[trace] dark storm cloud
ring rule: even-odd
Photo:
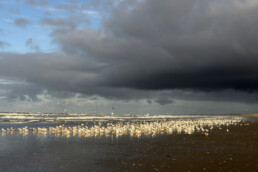
[[[43,93],[43,90],[39,87],[33,84],[28,84],[24,83],[24,84],[13,85],[9,86],[10,91],[6,93],[6,100],[10,101],[17,100],[17,99],[21,101],[32,101],[37,102],[35,101],[40,101],[37,95]]]
[[[26,27],[32,23],[28,20],[24,18],[18,18],[14,20],[14,24],[19,27],[23,27],[22,28]]]
[[[83,86],[90,88],[94,84],[93,80],[95,76],[97,71],[101,69],[101,65],[94,62],[86,61],[77,57],[70,56],[60,53],[50,53],[46,54],[42,53],[16,54],[6,53],[0,53],[0,78],[4,77],[14,81],[21,80],[29,84],[33,84],[33,88],[37,86],[39,91],[38,94],[40,94],[43,90],[47,90],[59,92],[63,94],[62,92],[81,92]]]
[[[6,96],[8,100],[13,100],[17,99],[22,100],[29,100],[38,101],[37,95],[45,93],[51,95],[52,97],[63,98],[72,97],[79,93],[81,94],[81,97],[89,97],[97,95],[113,100],[123,100],[127,101],[131,100],[150,99],[163,104],[171,102],[170,98],[166,97],[167,93],[164,94],[147,90],[138,90],[127,88],[121,88],[103,87],[98,78],[98,73],[106,66],[93,61],[91,62],[82,58],[68,56],[63,54],[56,54],[32,53],[23,55],[19,54],[1,53],[0,56],[0,78],[5,77],[16,82],[13,84],[5,85],[4,89],[8,90]]]
[[[258,87],[258,73],[257,68],[258,60],[257,56],[258,38],[257,34],[258,26],[257,16],[258,4],[253,1],[202,1],[198,0],[192,1],[185,0],[179,1],[159,1],[151,0],[137,3],[130,5],[121,3],[118,8],[115,8],[111,16],[103,21],[105,30],[104,32],[97,31],[81,30],[73,31],[63,34],[57,33],[54,38],[58,42],[63,46],[63,50],[69,53],[85,53],[101,61],[108,63],[110,67],[105,69],[103,75],[103,85],[111,87],[127,87],[131,88],[156,90],[163,89],[186,89],[201,90],[205,91],[231,89],[246,91],[257,91]]]
[[[61,47],[63,52],[50,54],[39,53],[25,54],[1,54],[0,63],[0,75],[14,79],[23,79],[28,83],[35,84],[38,88],[33,94],[39,94],[46,90],[53,96],[71,95],[79,93],[84,97],[98,95],[108,99],[131,100],[146,99],[149,103],[154,102],[161,104],[173,103],[173,99],[194,100],[239,101],[257,102],[258,80],[258,2],[251,0],[230,0],[226,1],[220,0],[215,1],[199,0],[168,0],[160,1],[154,0],[132,1],[126,0],[115,4],[109,15],[103,18],[101,29],[77,29],[77,25],[82,21],[69,18],[44,18],[40,21],[46,25],[52,26],[53,30],[52,35],[53,41]]]

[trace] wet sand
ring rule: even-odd
[[[17,133],[0,136],[0,171],[45,171],[49,172],[56,171],[149,171],[258,171],[258,121],[251,118],[244,125],[228,126],[211,130],[207,136],[201,133],[197,133],[189,135],[185,134],[159,135],[155,136],[131,137],[128,134],[120,137],[92,137],[88,138],[72,137],[58,137],[51,135],[34,135],[31,133],[25,136],[19,135]]]
[[[175,135],[161,136],[153,138],[148,141],[139,139],[136,143],[132,144],[126,149],[121,149],[120,155],[125,153],[126,157],[117,159],[113,159],[106,161],[106,166],[111,169],[113,168],[119,171],[251,171],[258,171],[258,123],[253,121],[250,125],[240,126],[233,126],[229,127],[229,132],[225,131],[226,128],[213,130],[208,136],[198,134],[194,135]]]

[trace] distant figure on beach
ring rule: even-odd
[[[112,105],[112,110],[114,111],[115,109],[114,105],[113,107]],[[111,115],[114,115],[114,112],[112,112],[111,111]]]

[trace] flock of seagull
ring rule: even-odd
[[[118,137],[124,135],[129,135],[132,137],[140,137],[143,135],[148,135],[153,136],[161,134],[186,134],[190,135],[195,133],[199,133],[203,134],[207,136],[212,129],[217,128],[222,129],[223,126],[238,125],[238,124],[242,125],[242,120],[238,119],[184,119],[179,120],[159,120],[147,122],[146,121],[126,122],[107,123],[99,122],[91,126],[83,124],[71,126],[65,126],[64,124],[53,127],[44,127],[30,128],[26,126],[22,128],[1,128],[2,135],[9,133],[13,134],[16,133],[26,136],[30,133],[38,135],[50,135],[70,137],[72,136],[85,137],[91,137],[114,136]],[[227,127],[225,131],[229,131]]]

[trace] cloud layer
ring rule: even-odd
[[[40,19],[43,25],[53,26],[51,35],[54,42],[60,47],[61,51],[54,53],[34,53],[28,54],[0,53],[0,76],[15,80],[21,80],[34,87],[30,94],[23,89],[16,89],[21,94],[25,94],[32,97],[45,91],[54,96],[62,96],[66,93],[79,94],[83,96],[92,96],[96,95],[111,99],[134,100],[144,99],[162,104],[172,103],[174,99],[203,100],[246,101],[257,102],[258,80],[258,2],[251,0],[230,0],[226,1],[220,0],[215,1],[199,0],[166,0],[162,1],[152,0],[145,1],[124,1],[115,5],[110,9],[109,14],[103,17],[101,29],[78,28],[80,24],[88,21],[79,17],[57,18],[46,18]],[[24,22],[20,22],[19,26],[24,26]]]
[[[16,26],[24,28],[31,24],[31,23],[28,19],[22,18],[18,18],[14,20],[14,23]]]
[[[6,42],[0,40],[0,48],[4,48],[10,46],[10,44]]]

